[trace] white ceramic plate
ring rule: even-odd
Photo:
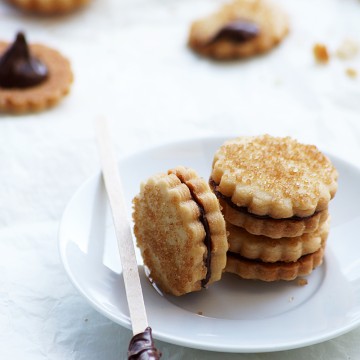
[[[154,337],[168,342],[195,348],[227,352],[263,352],[296,348],[320,342],[342,334],[356,327],[360,321],[360,210],[358,203],[360,196],[360,170],[338,159],[331,157],[340,174],[339,190],[331,205],[332,224],[323,266],[315,270],[308,278],[308,285],[302,287],[293,282],[266,283],[242,280],[230,274],[225,275],[223,279],[206,290],[181,297],[162,296],[149,284],[141,265],[140,272],[149,323],[153,329]],[[117,323],[130,328],[130,323],[119,258],[109,209],[100,174],[96,174],[85,183],[72,198],[63,216],[59,234],[60,251],[62,260],[70,279],[87,300],[100,312]],[[223,138],[188,141],[160,147],[140,153],[124,159],[119,164],[123,178],[128,207],[128,216],[131,220],[131,200],[138,191],[140,182],[153,174],[179,165],[183,165],[195,168],[201,176],[208,177],[214,152],[223,142]],[[137,252],[139,265],[143,262]]]

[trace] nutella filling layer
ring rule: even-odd
[[[243,206],[239,206],[233,203],[230,197],[227,197],[217,190],[218,184],[211,178],[210,177],[209,182],[210,187],[218,199],[221,199],[226,202],[229,206],[238,211],[254,218],[264,220],[269,219],[277,221],[282,221],[286,220],[293,221],[301,221],[309,219],[316,215],[319,212],[315,212],[312,215],[304,217],[297,216],[293,216],[288,218],[274,218],[268,215],[260,215],[249,212],[247,207]]]
[[[319,251],[318,249],[315,253],[306,254],[302,256],[297,260],[293,262],[293,261],[288,262],[284,261],[269,262],[265,262],[260,259],[251,259],[244,257],[238,253],[230,252],[230,250],[227,254],[228,257],[231,257],[239,260],[244,261],[251,263],[258,263],[265,264],[268,266],[280,266],[278,265],[287,266],[293,266],[291,265],[306,258]]]
[[[206,274],[205,278],[201,280],[201,287],[205,288],[210,279],[211,275],[211,255],[212,247],[211,234],[209,224],[206,215],[204,207],[199,199],[191,187],[181,179],[178,177],[181,182],[188,187],[189,191],[193,200],[197,205],[199,209],[200,213],[199,220],[202,224],[204,228],[205,232],[204,244],[205,244],[207,251],[207,255],[204,261],[206,269]]]

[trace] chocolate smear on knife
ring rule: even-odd
[[[160,359],[162,354],[155,348],[154,343],[152,336],[152,331],[150,327],[147,327],[144,332],[134,335],[131,340],[129,345],[128,352],[128,360],[155,360]]]

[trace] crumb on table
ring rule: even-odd
[[[198,311],[197,314],[202,316],[203,314],[203,312],[202,311]]]
[[[355,78],[357,77],[357,73],[356,69],[352,68],[347,68],[346,71],[346,75],[351,78]]]
[[[316,61],[323,64],[328,63],[328,62],[330,58],[329,53],[326,46],[323,44],[318,43],[314,45],[313,49],[313,53]]]
[[[354,57],[358,54],[359,50],[359,44],[353,40],[349,39],[345,39],[347,40],[344,40],[336,51],[336,56],[341,59],[344,60],[348,60]]]
[[[299,278],[297,281],[297,285],[300,286],[304,286],[308,284],[308,280],[304,278]]]

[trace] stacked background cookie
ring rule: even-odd
[[[314,146],[301,144],[290,138],[276,138],[266,135],[258,137],[242,137],[227,142],[215,153],[210,181],[210,185],[219,199],[227,225],[229,246],[225,271],[237,274],[243,278],[267,281],[284,280],[292,280],[299,276],[309,275],[315,267],[321,265],[329,229],[328,204],[337,191],[337,172],[330,160]]]
[[[267,0],[234,0],[234,1],[224,4],[218,11],[208,16],[194,22],[191,27],[188,41],[189,47],[199,54],[205,56],[219,60],[228,60],[249,57],[269,51],[283,40],[289,31],[288,17],[279,7]]]

